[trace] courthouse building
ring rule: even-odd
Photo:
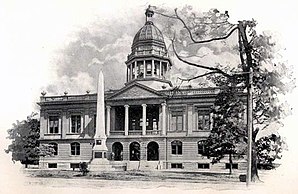
[[[133,40],[130,53],[125,62],[127,69],[125,86],[117,90],[104,91],[105,115],[97,115],[97,94],[88,93],[79,95],[71,95],[53,96],[41,95],[39,104],[40,110],[40,144],[51,144],[55,149],[54,156],[48,156],[40,158],[40,169],[67,169],[78,168],[79,162],[86,162],[91,163],[94,158],[93,151],[96,122],[96,116],[105,117],[105,128],[107,151],[106,156],[111,167],[117,169],[139,169],[143,170],[176,169],[203,171],[228,171],[229,165],[227,160],[223,159],[220,163],[212,165],[211,160],[201,154],[204,150],[202,143],[208,136],[212,127],[212,116],[210,111],[219,88],[197,88],[193,87],[174,89],[171,82],[164,77],[172,65],[161,31],[155,26],[151,19],[153,14],[152,10],[146,10],[146,23],[136,34]],[[233,169],[245,169],[245,160],[237,160],[233,165]]]

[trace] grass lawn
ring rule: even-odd
[[[235,182],[239,182],[239,174],[236,173],[231,175],[224,173],[199,172],[172,171],[121,171],[99,172],[89,172],[86,176],[82,176],[82,173],[78,171],[49,170],[48,170],[26,170],[25,172],[28,176],[32,177],[57,178],[64,178],[75,179],[79,178],[90,179],[111,180],[134,181],[155,181],[162,182],[160,181],[170,182],[174,182],[179,180],[179,182],[205,183],[228,182],[230,183]]]

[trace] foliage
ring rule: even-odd
[[[263,166],[265,168],[274,168],[273,162],[277,159],[281,159],[282,155],[281,154],[286,145],[284,141],[282,140],[281,136],[274,134],[270,134],[272,135],[262,137],[256,141],[258,157],[259,166]]]
[[[18,121],[14,123],[12,128],[7,130],[8,134],[8,138],[12,140],[12,142],[5,151],[7,153],[12,153],[12,161],[19,161],[27,167],[28,164],[37,164],[39,160],[39,156],[41,155],[43,156],[52,154],[54,150],[50,147],[46,146],[39,147],[39,136],[40,125],[39,121],[36,117],[36,113],[32,113],[27,119],[22,121]]]
[[[80,162],[79,164],[80,172],[82,172],[82,175],[85,176],[86,176],[89,171],[88,168],[88,164],[85,162]]]

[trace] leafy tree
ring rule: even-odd
[[[55,150],[49,146],[45,146],[39,147],[39,139],[40,125],[39,120],[35,117],[37,113],[33,113],[25,120],[16,122],[11,129],[8,129],[8,138],[12,140],[12,142],[5,151],[7,153],[12,153],[12,162],[19,161],[27,168],[29,164],[37,164],[39,160],[39,156],[51,155]]]
[[[167,24],[163,32],[170,38],[172,51],[178,62],[197,68],[185,77],[179,77],[181,83],[186,81],[189,82],[209,76],[211,81],[217,86],[221,87],[220,95],[223,99],[224,95],[231,96],[236,91],[230,88],[237,88],[237,92],[243,93],[247,93],[247,88],[252,88],[253,92],[252,101],[252,117],[253,123],[252,146],[252,181],[258,180],[258,173],[257,168],[258,158],[257,145],[256,143],[258,134],[265,130],[276,130],[281,126],[281,119],[288,115],[289,113],[285,104],[281,102],[279,97],[292,90],[294,85],[294,81],[292,77],[292,73],[284,62],[279,59],[276,54],[278,50],[272,36],[264,33],[258,34],[255,29],[257,24],[255,20],[247,21],[239,21],[238,24],[232,24],[228,22],[229,16],[228,12],[220,13],[217,9],[213,9],[206,13],[199,13],[193,10],[191,6],[186,6],[180,11],[177,9],[172,13],[165,9],[160,9],[156,8],[156,13],[164,18]],[[246,126],[242,127],[234,113],[244,113],[232,104],[237,103],[237,99],[232,98],[221,104],[221,108],[219,114],[215,116],[215,128],[212,134],[217,138],[224,137],[229,135],[230,139],[221,138],[220,141],[229,140],[229,142],[221,145],[222,153],[219,154],[219,159],[223,153],[228,152],[232,153],[236,151],[237,143],[243,138],[243,143],[247,143],[247,135]],[[209,48],[217,52],[224,50],[232,54],[239,56],[240,62],[233,66],[225,64],[202,64],[201,60],[205,55],[198,55],[198,50],[207,45],[208,42]],[[249,73],[252,69],[252,85],[249,81]],[[222,46],[218,49],[219,45],[218,41],[221,41]]]
[[[285,145],[287,145],[285,143],[279,135],[275,134],[270,134],[272,135],[262,137],[256,141],[256,144],[258,156],[258,160],[259,168],[271,169],[276,167],[273,164],[273,162],[277,159],[281,159],[282,155],[281,154],[284,148],[285,149],[286,149]]]
[[[208,138],[204,142],[205,150],[206,151],[202,154],[212,158],[212,163],[217,163],[227,155],[228,155],[230,167],[229,170],[230,174],[232,174],[233,157],[237,156],[238,158],[242,157],[246,138],[245,139],[246,129],[246,125],[243,119],[243,113],[245,105],[244,106],[243,94],[238,92],[238,88],[234,87],[228,87],[218,94],[215,101],[213,111],[213,124],[211,132]]]

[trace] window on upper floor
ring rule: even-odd
[[[59,117],[57,116],[49,116],[49,133],[53,134],[58,133],[59,133]]]
[[[177,140],[171,142],[172,154],[177,155],[182,155],[182,142]]]
[[[72,143],[71,144],[71,155],[80,155],[80,144],[76,142]]]
[[[197,114],[198,114],[197,126],[197,130],[210,130],[210,113],[207,111],[202,110],[198,110]]]
[[[72,115],[71,118],[71,133],[79,133],[81,130],[81,116],[79,115]]]
[[[183,129],[183,113],[181,112],[174,112],[172,113],[171,122],[171,131],[182,131]]]

